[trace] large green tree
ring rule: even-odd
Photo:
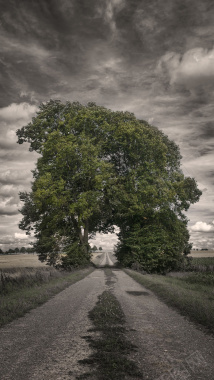
[[[148,270],[155,270],[159,267],[173,266],[188,242],[187,221],[182,211],[189,208],[190,204],[196,202],[201,196],[194,179],[184,177],[180,169],[180,155],[178,147],[161,132],[144,121],[138,120],[133,114],[126,112],[114,112],[90,102],[86,107],[78,103],[51,101],[41,105],[37,114],[28,125],[17,131],[18,143],[30,142],[30,150],[34,150],[40,154],[34,173],[34,180],[31,193],[20,193],[21,199],[24,203],[22,210],[23,217],[20,227],[29,233],[34,232],[37,239],[35,246],[41,260],[48,260],[50,264],[56,264],[59,254],[63,252],[64,266],[77,265],[90,259],[88,240],[98,231],[103,232],[113,231],[115,225],[120,226],[119,241],[116,254],[119,260],[130,267],[135,261]],[[164,261],[154,259],[164,256]]]

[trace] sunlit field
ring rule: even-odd
[[[13,255],[0,255],[0,269],[10,268],[14,268],[19,267],[17,268],[34,267],[43,267],[46,265],[38,260],[38,258],[37,254],[15,254]]]
[[[194,258],[211,257],[214,257],[214,250],[200,251],[196,251],[192,250],[190,254],[190,256],[192,256]]]
[[[1,269],[12,268],[25,268],[34,267],[32,268],[39,267],[43,267],[47,264],[39,262],[37,254],[13,254],[11,255],[0,255],[0,271]],[[92,254],[92,261],[96,264],[100,262],[99,257],[105,252],[103,251],[99,251],[101,252],[96,252]]]

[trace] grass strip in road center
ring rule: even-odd
[[[134,361],[129,359],[129,354],[137,349],[132,343],[128,341],[125,335],[126,330],[125,325],[125,317],[117,298],[109,291],[105,291],[100,295],[97,303],[93,310],[89,311],[89,317],[95,327],[88,331],[95,334],[83,337],[88,341],[90,346],[93,350],[93,352],[89,358],[79,361],[83,364],[91,365],[93,369],[91,373],[86,373],[78,377],[79,380],[92,377],[101,380],[120,380],[124,378],[127,379],[143,379],[143,377]]]

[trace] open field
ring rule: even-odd
[[[10,268],[14,268],[19,267],[17,268],[32,267],[43,267],[46,265],[38,260],[38,258],[37,254],[15,254],[13,255],[0,255],[0,269]]]
[[[45,267],[46,265],[45,263],[41,263],[38,259],[38,258],[37,254],[13,254],[11,255],[0,255],[0,269],[16,268]],[[92,259],[91,259],[94,264],[99,264],[101,255],[104,255],[105,251],[98,251],[94,253],[92,253]]]
[[[209,257],[214,257],[214,250],[202,251],[196,251],[192,250],[189,256],[192,256],[194,258]]]

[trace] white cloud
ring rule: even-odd
[[[212,224],[208,224],[205,222],[200,221],[196,222],[191,228],[190,227],[191,231],[196,232],[214,232],[214,226],[210,225]]]
[[[0,187],[0,198],[3,197],[7,197],[14,196],[17,192],[17,187],[15,187],[15,186],[11,184],[6,184],[8,185],[4,185]]]
[[[15,233],[15,238],[18,239],[22,240],[26,240],[27,238],[26,234],[20,233]]]
[[[18,170],[14,169],[15,170],[10,169],[0,172],[0,181],[1,183],[10,184],[15,184],[25,182],[27,182],[28,179],[31,178],[31,174],[29,171],[29,170],[21,168],[21,169]]]
[[[214,81],[214,49],[210,50],[199,47],[190,50],[186,52],[182,55],[174,52],[169,52],[162,56],[158,63],[157,70],[158,73],[168,73],[170,79],[170,83],[173,84],[174,83],[183,84],[190,87],[196,87],[199,85],[208,84]]]
[[[12,121],[16,121],[22,119],[30,119],[34,113],[35,113],[37,108],[35,105],[31,105],[25,102],[19,104],[13,103],[6,107],[0,109],[0,118],[7,121],[11,122]]]
[[[13,197],[10,197],[2,201],[0,201],[0,215],[14,215],[18,214],[18,205],[14,203]]]
[[[117,233],[119,232],[119,228],[115,226],[115,233],[106,233],[108,234],[97,233],[95,237],[89,241],[89,243],[91,246],[92,248],[95,244],[99,249],[100,245],[104,250],[113,250],[115,245],[118,243],[118,238],[116,234]]]

